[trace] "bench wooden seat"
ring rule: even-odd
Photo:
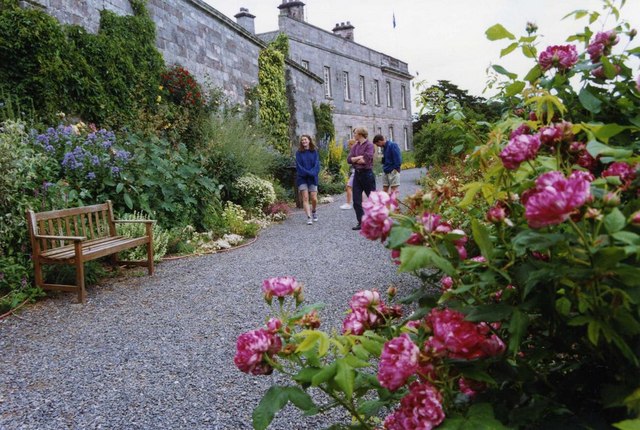
[[[31,210],[27,210],[27,221],[32,247],[32,258],[34,265],[36,286],[45,289],[77,292],[79,302],[84,303],[86,296],[84,277],[84,262],[111,255],[112,262],[147,266],[149,275],[153,275],[153,220],[114,220],[111,201],[103,204],[37,213]],[[42,271],[42,264],[63,264],[74,265],[76,269],[76,285],[51,284],[45,283]],[[117,235],[115,223],[145,223],[145,236],[132,238]],[[117,258],[117,252],[145,244],[147,248],[147,261],[122,261]]]

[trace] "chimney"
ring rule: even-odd
[[[304,22],[305,21],[304,14],[304,8],[305,4],[301,1],[295,0],[282,0],[282,3],[278,7],[280,10],[280,16],[286,16],[293,19]]]
[[[234,15],[238,24],[249,32],[255,35],[255,24],[254,22],[255,16],[251,14],[247,8],[241,7],[240,12]]]
[[[340,24],[336,23],[335,27],[332,30],[334,34],[344,38],[351,41],[354,41],[354,30],[355,26],[351,25],[350,21],[345,22],[347,23],[341,22]]]

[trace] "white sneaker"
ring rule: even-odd
[[[346,203],[340,206],[341,211],[342,210],[347,210],[352,209],[352,205],[347,203]]]
[[[308,217],[307,221],[307,225],[312,225],[313,223],[312,218],[310,217]]]

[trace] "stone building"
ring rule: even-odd
[[[279,32],[283,32],[290,38],[290,57],[287,61],[287,86],[295,135],[316,133],[312,107],[313,103],[332,103],[338,141],[344,142],[356,126],[366,126],[372,134],[380,132],[396,141],[402,149],[412,149],[411,131],[410,82],[412,77],[407,71],[407,64],[354,42],[354,27],[348,22],[337,25],[331,33],[304,22],[304,2],[293,0],[281,0],[278,30],[260,35],[255,35],[254,16],[246,8],[241,8],[234,21],[202,0],[147,0],[147,9],[156,26],[156,43],[167,64],[181,64],[196,76],[198,80],[220,88],[231,102],[244,103],[246,89],[254,87],[258,79],[258,54]],[[91,32],[98,32],[101,10],[106,9],[120,15],[131,15],[133,11],[128,0],[22,0],[22,6],[39,8],[66,24],[79,24]]]
[[[281,0],[277,31],[257,35],[265,41],[273,40],[281,31],[289,37],[289,58],[323,79],[321,95],[317,96],[316,82],[308,80],[296,83],[294,96],[298,117],[312,114],[311,103],[330,103],[333,107],[334,124],[338,141],[344,142],[350,137],[353,129],[359,126],[365,126],[372,135],[380,133],[393,140],[404,150],[412,149],[412,124],[410,90],[412,77],[408,72],[408,64],[356,43],[354,37],[354,26],[350,21],[338,23],[330,33],[305,21],[304,2],[296,0]],[[298,118],[298,125],[308,124],[308,118]]]

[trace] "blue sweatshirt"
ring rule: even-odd
[[[386,174],[390,173],[394,170],[400,171],[401,166],[402,162],[402,158],[400,150],[397,144],[391,141],[386,141],[385,145],[383,149],[383,157],[382,162],[383,166],[383,170]]]
[[[296,185],[298,186],[302,184],[314,185],[318,186],[318,177],[320,169],[320,162],[318,152],[314,150],[306,150],[302,151],[298,150],[296,153]]]

